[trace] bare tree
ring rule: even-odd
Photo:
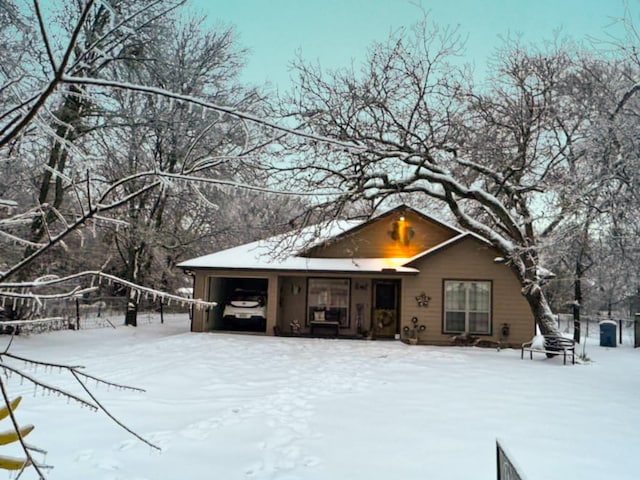
[[[189,155],[188,149],[174,151],[175,165],[168,165],[165,160],[108,176],[101,171],[96,146],[98,140],[116,141],[111,93],[138,92],[139,100],[148,96],[195,104],[195,98],[180,89],[174,91],[146,82],[127,82],[119,74],[127,63],[140,63],[146,33],[153,23],[164,21],[169,13],[182,2],[92,1],[66,3],[62,21],[70,28],[48,29],[53,13],[43,11],[41,3],[35,0],[29,12],[8,2],[0,21],[22,30],[29,48],[1,52],[3,69],[0,73],[0,160],[3,165],[31,163],[43,176],[34,183],[38,193],[32,197],[2,184],[0,207],[0,235],[3,245],[24,248],[22,255],[3,255],[0,276],[0,301],[12,309],[27,304],[32,312],[46,315],[46,302],[51,299],[71,298],[94,290],[103,278],[129,289],[135,298],[148,295],[201,307],[208,304],[195,299],[187,299],[143,286],[98,270],[74,272],[65,276],[58,275],[35,278],[34,272],[45,273],[44,255],[58,255],[76,237],[81,238],[84,226],[97,224],[124,225],[118,212],[155,191],[162,193],[169,182],[198,180],[197,176],[216,166],[216,160]],[[4,372],[17,375],[43,389],[56,392],[103,410],[115,421],[90,390],[85,390],[89,398],[84,400],[54,386],[46,385],[28,373],[28,369],[9,364],[14,357],[7,348],[2,354]],[[224,107],[202,100],[199,106],[222,117],[234,113],[233,107]],[[27,459],[18,468],[33,465],[40,477],[45,477],[30,453],[30,447],[20,440]],[[75,366],[59,366],[77,378],[81,373]],[[32,320],[16,320],[20,324],[32,322],[46,323],[56,319],[39,318]],[[4,382],[0,379],[5,403],[9,401]],[[21,359],[28,365],[38,363],[32,359]],[[207,178],[208,183],[216,183],[215,178]],[[21,429],[14,423],[19,438]],[[3,43],[10,37],[0,36]]]
[[[107,179],[114,180],[142,170],[155,170],[178,175],[195,168],[214,178],[232,179],[251,166],[248,158],[243,159],[241,154],[250,148],[249,132],[241,122],[232,116],[212,113],[184,102],[163,101],[157,96],[141,99],[124,91],[113,95],[117,111],[113,112],[120,126],[116,132],[109,131],[102,143],[105,161],[101,169]],[[193,96],[215,103],[234,105],[246,111],[254,109],[260,99],[256,89],[243,89],[237,79],[238,70],[242,63],[243,51],[237,49],[233,29],[208,32],[202,30],[202,19],[171,17],[156,29],[153,41],[145,44],[145,63],[120,72],[119,77],[135,83],[157,86],[186,96]],[[186,211],[211,208],[203,203],[207,199],[201,188],[166,179],[158,188],[132,200],[121,219],[127,222],[127,227],[114,231],[112,238],[117,249],[122,278],[137,283],[147,283],[151,280],[165,290],[168,286],[169,271],[178,261],[169,248],[179,242],[185,226],[193,222],[184,222]],[[137,306],[133,292],[128,291],[129,300],[125,323],[135,326]],[[154,180],[149,178],[126,186],[129,191]],[[216,223],[213,213],[210,223]]]
[[[543,289],[550,276],[540,257],[540,248],[563,223],[582,215],[579,206],[583,193],[573,177],[589,166],[594,158],[584,154],[584,139],[593,116],[584,91],[586,71],[574,60],[575,52],[570,45],[552,46],[541,50],[511,42],[497,56],[489,88],[476,88],[468,80],[467,72],[451,62],[462,46],[457,31],[438,28],[425,20],[411,28],[393,33],[387,42],[373,45],[361,69],[326,73],[301,61],[296,64],[299,78],[290,108],[302,118],[311,118],[310,131],[350,143],[352,148],[339,150],[327,144],[309,143],[302,147],[308,159],[295,168],[286,170],[286,175],[310,189],[328,188],[340,193],[338,205],[363,200],[385,201],[399,195],[418,194],[448,208],[462,226],[488,239],[496,250],[496,261],[507,262],[520,284],[542,333],[559,333]],[[590,178],[592,189],[603,177]]]
[[[207,70],[213,60],[231,72],[236,68],[224,62],[235,59],[223,56],[230,37],[223,39],[221,49],[211,51],[181,50],[193,56],[195,73],[173,68],[175,78],[162,78],[168,58],[156,51],[146,58],[145,45],[154,26],[165,27],[171,13],[182,1],[93,0],[64,2],[62,14],[44,10],[40,1],[18,8],[9,0],[2,1],[12,9],[0,19],[23,32],[25,50],[2,51],[0,79],[0,163],[26,165],[24,173],[34,172],[45,177],[33,176],[34,195],[29,194],[30,183],[20,180],[21,189],[6,188],[10,183],[1,183],[0,214],[0,240],[12,253],[3,257],[0,272],[0,302],[13,308],[27,304],[31,313],[46,316],[47,300],[69,298],[94,291],[103,278],[127,288],[135,302],[143,295],[192,304],[196,309],[210,304],[144,286],[98,269],[63,273],[63,264],[55,265],[54,259],[64,259],[69,245],[82,245],[85,234],[112,226],[140,228],[146,222],[153,227],[160,216],[147,214],[142,224],[130,222],[136,216],[123,214],[128,209],[142,208],[166,212],[179,208],[172,204],[172,188],[184,181],[191,197],[212,208],[226,190],[248,192],[249,199],[284,193],[270,185],[239,174],[241,168],[275,140],[292,133],[320,141],[334,141],[265,120],[260,112],[240,109],[250,104],[252,92],[222,91],[217,78]],[[134,125],[121,123],[124,104],[137,108]],[[204,216],[182,214],[177,230],[186,229]],[[105,154],[131,168],[115,169],[116,163],[102,162]],[[130,132],[145,136],[142,146],[134,145],[137,138]],[[142,108],[148,108],[159,117],[156,123]],[[49,317],[16,322],[51,322]],[[140,154],[146,162],[126,164]],[[176,76],[184,74],[185,83],[175,84]],[[218,59],[204,60],[207,55],[221,55]],[[180,132],[171,132],[172,125],[179,125]],[[69,28],[49,28],[55,23]],[[182,121],[172,124],[172,116],[176,116]],[[12,36],[0,36],[3,43]],[[8,349],[2,358],[11,358]],[[200,47],[216,46],[205,42]],[[28,447],[22,444],[29,460]],[[73,366],[66,371],[76,373]]]

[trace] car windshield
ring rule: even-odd
[[[244,293],[236,293],[230,298],[229,303],[238,302],[254,302],[258,304],[262,304],[264,300],[262,296],[258,294]]]

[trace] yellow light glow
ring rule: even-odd
[[[411,241],[415,234],[412,224],[408,220],[406,216],[402,215],[395,218],[390,225],[390,229],[387,233],[392,241],[387,243],[384,248],[384,256],[388,258],[409,258],[417,254],[416,245],[412,245],[412,241]]]
[[[394,257],[396,258],[385,258],[385,267],[394,268],[401,266],[406,263],[409,259],[407,258],[400,258]]]

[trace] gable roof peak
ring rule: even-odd
[[[420,217],[425,220],[435,223],[458,234],[465,233],[467,231],[454,225],[450,224],[431,215],[406,204],[403,203],[396,206],[371,217],[370,221],[372,221],[397,214],[401,212],[410,212]]]

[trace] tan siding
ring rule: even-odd
[[[279,304],[279,281],[278,276],[274,274],[267,275],[268,281],[267,304],[266,333],[268,335],[274,335],[274,328],[277,324],[277,320]]]
[[[507,322],[510,326],[510,335],[505,341],[514,345],[530,340],[534,333],[534,321],[527,302],[521,294],[518,281],[507,266],[492,261],[496,254],[491,249],[472,239],[468,239],[437,254],[423,259],[416,265],[422,272],[417,276],[404,279],[402,325],[409,325],[412,317],[417,317],[420,323],[427,327],[421,338],[421,342],[433,344],[450,344],[451,335],[442,333],[443,299],[443,279],[478,280],[492,280],[492,335],[480,337],[487,340],[501,341],[501,325]],[[431,297],[429,307],[419,307],[415,297],[423,293]]]
[[[391,238],[390,234],[394,222],[401,216],[401,212],[394,216],[384,217],[359,229],[352,235],[346,236],[313,251],[312,256],[322,258],[410,258],[443,242],[453,237],[456,233],[451,230],[417,215],[410,211],[405,211],[404,215],[413,232],[410,242],[405,246]]]
[[[287,276],[281,278],[280,295],[280,309],[278,315],[278,328],[285,334],[290,334],[294,333],[291,326],[292,322],[296,322],[303,328],[305,324],[306,290],[307,286],[306,277],[300,276]]]
[[[360,333],[364,330],[370,330],[370,325],[372,310],[372,282],[370,278],[357,278],[352,280],[351,287],[351,327],[348,333],[353,334],[359,333],[358,330],[358,321],[361,321],[361,326]],[[361,305],[361,318],[358,319],[358,305]]]
[[[195,271],[194,290],[194,298],[208,301],[205,289],[206,276],[202,270]],[[204,331],[204,324],[207,312],[205,309],[194,309],[192,327],[192,331],[196,332],[200,332]]]
[[[205,285],[208,293],[206,294],[209,301],[218,303],[216,304],[218,305],[208,308],[203,325],[203,331],[208,331],[213,330],[216,326],[216,322],[219,329],[219,327],[224,308],[225,299],[221,293],[222,283],[221,277],[207,276]]]

